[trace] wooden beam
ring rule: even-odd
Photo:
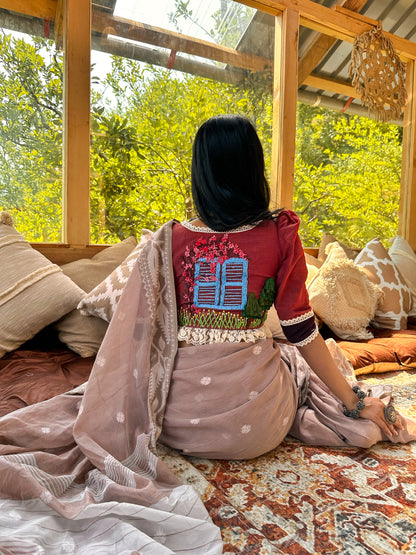
[[[92,17],[92,29],[106,35],[112,35],[153,45],[210,59],[237,67],[254,71],[262,70],[272,64],[272,60],[265,58],[240,52],[236,50],[192,37],[133,21],[117,17],[94,9]]]
[[[298,69],[298,87],[305,83],[305,79],[307,78],[337,40],[333,37],[319,33],[317,33],[314,40],[306,51],[299,60]]]
[[[404,113],[403,132],[401,186],[399,218],[399,226],[398,233],[408,241],[414,250],[416,250],[416,62],[412,61],[407,64],[406,88],[407,86],[408,97]]]
[[[339,79],[336,79],[328,77],[323,77],[320,75],[312,73],[304,80],[304,84],[321,90],[327,91],[345,96],[355,98],[361,98],[361,96],[357,93],[356,88],[352,86],[350,82]]]
[[[10,10],[14,12],[36,17],[41,19],[54,20],[56,11],[56,0],[0,0],[0,8]]]
[[[347,15],[319,4],[311,0],[237,0],[242,4],[255,8],[272,15],[277,15],[281,13],[286,9],[291,9],[299,12],[300,18],[300,24],[304,26],[334,37],[338,39],[353,43],[357,35],[370,30],[373,26],[362,20],[361,16],[352,17],[351,14]],[[416,43],[389,33],[385,31],[385,36],[391,39],[399,55],[407,61],[409,59],[416,59]]]
[[[72,247],[67,244],[63,244],[31,243],[31,246],[45,256],[52,262],[56,264],[61,265],[84,258],[90,258],[99,252],[108,247],[108,245],[89,245],[85,247]]]
[[[285,10],[282,15],[275,17],[275,57],[273,107],[273,129],[271,183],[271,209],[280,207],[291,208],[293,204],[293,195],[295,152],[296,124],[297,98],[297,67],[298,51],[299,17],[298,12],[291,10]]]
[[[298,65],[298,85],[301,86],[304,82],[307,76],[311,74],[313,70],[336,42],[336,38],[320,33],[316,33],[309,46],[300,59]],[[358,12],[368,0],[343,0],[340,4],[336,6],[337,10],[341,5],[343,9],[347,9],[353,12]]]
[[[54,35],[56,47],[59,50],[61,50],[63,46],[63,18],[64,4],[64,0],[57,0],[56,13],[54,23]]]
[[[169,64],[170,53],[164,50],[157,49],[114,39],[92,36],[92,49],[115,55],[137,60],[166,68]],[[222,82],[236,84],[241,82],[248,75],[248,71],[237,68],[232,68],[229,66],[225,68],[209,63],[182,56],[179,53],[175,58],[173,66],[168,66],[172,69]]]
[[[328,108],[331,110],[344,112],[350,114],[368,118],[369,116],[369,109],[359,104],[353,102],[349,103],[344,100],[341,100],[332,96],[328,96],[299,89],[298,92],[298,102],[304,103],[312,106]],[[389,123],[402,126],[404,122],[401,120],[394,120]]]
[[[346,7],[347,6],[337,5],[336,4],[335,9],[338,13],[346,15],[347,17],[351,17],[356,19],[362,22],[366,23],[371,26],[377,26],[378,22],[379,21],[361,14],[358,14],[354,13],[350,10],[345,9]]]
[[[89,181],[90,159],[89,151],[90,143],[90,78],[91,64],[90,59],[91,37],[91,0],[65,0],[64,5],[64,101],[63,182],[63,241],[75,246],[86,246],[89,242]]]
[[[337,3],[337,5],[349,10],[353,12],[359,12],[364,5],[366,4],[367,0],[341,0],[343,1]],[[337,9],[336,5],[334,9]],[[359,17],[361,17],[360,14]]]

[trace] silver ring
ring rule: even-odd
[[[392,403],[388,403],[384,409],[384,415],[385,419],[388,423],[392,425],[396,422],[397,418],[397,413],[395,408]]]

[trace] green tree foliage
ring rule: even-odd
[[[155,68],[122,58],[112,57],[112,71],[100,80],[95,79],[92,95],[91,134],[91,241],[96,242],[115,242],[144,228],[155,229],[170,218],[184,218],[192,212],[190,197],[190,163],[193,138],[199,125],[211,116],[220,113],[244,113],[259,123],[259,129],[267,148],[271,143],[271,129],[262,115],[265,105],[271,114],[270,102],[254,97],[252,83],[246,83],[243,88]],[[62,191],[62,55],[56,51],[53,43],[43,39],[18,39],[2,34],[0,45],[0,93],[2,98],[0,125],[0,207],[11,212],[18,228],[30,241],[60,241],[61,235]]]
[[[192,213],[190,172],[192,145],[195,134],[200,125],[211,116],[223,113],[241,113],[260,123],[259,132],[265,145],[266,157],[270,160],[271,140],[271,119],[263,116],[266,112],[271,114],[271,95],[265,94],[262,102],[255,98],[250,83],[237,87],[194,76],[179,74],[168,70],[147,66],[131,60],[112,57],[112,70],[103,81],[106,97],[96,98],[95,103],[102,106],[96,121],[92,143],[94,173],[92,183],[92,216],[94,240],[110,240],[144,228],[155,229],[168,219],[189,217]],[[112,153],[103,151],[110,146],[109,140],[112,136],[118,148]],[[119,121],[115,134],[109,125],[110,121]],[[125,128],[126,140],[120,140],[120,130]],[[116,161],[117,151],[121,154]]]
[[[294,205],[302,219],[301,234],[304,245],[311,246],[318,245],[324,230],[355,247],[361,247],[368,241],[376,237],[386,241],[397,233],[400,191],[401,145],[401,129],[393,125],[377,123],[370,119],[346,115],[300,105],[298,112],[297,148]]]
[[[23,231],[28,240],[59,241],[61,237],[62,174],[62,56],[55,51],[53,44],[45,40],[34,39],[29,43],[21,39],[17,39],[0,32],[0,207],[9,210],[15,221],[15,225]]]

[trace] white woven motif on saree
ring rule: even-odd
[[[152,232],[143,229],[141,239],[139,243],[135,248],[117,268],[81,300],[77,307],[84,316],[90,315],[99,317],[109,323],[114,313],[124,288],[141,251],[146,242],[152,236]]]

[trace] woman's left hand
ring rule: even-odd
[[[398,430],[403,430],[404,428],[402,420],[403,417],[396,411],[396,420],[394,424],[387,422],[384,412],[386,406],[380,398],[374,397],[365,397],[363,400],[366,407],[360,411],[360,417],[371,420],[378,425],[387,436],[398,435]]]

